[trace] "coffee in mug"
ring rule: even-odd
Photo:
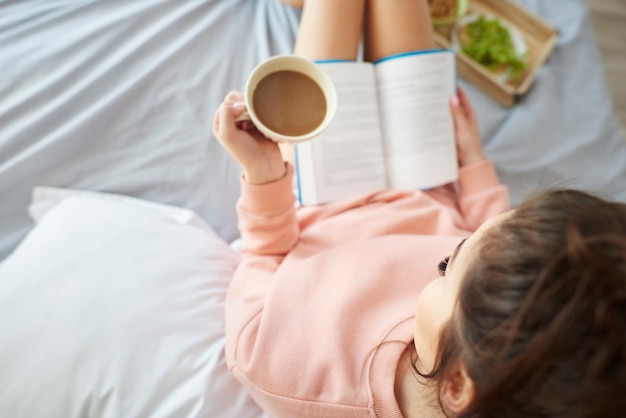
[[[277,142],[288,143],[295,143],[310,139],[320,134],[330,123],[335,115],[337,103],[335,87],[327,74],[312,61],[301,57],[287,55],[271,57],[255,68],[248,79],[244,93],[248,114],[237,119],[249,118],[257,129],[267,137]]]
[[[252,103],[258,118],[266,127],[275,132],[288,136],[302,136],[314,131],[324,120],[327,110],[326,98],[320,86],[308,76],[300,72],[289,70],[281,70],[268,75],[259,82],[253,94]]]

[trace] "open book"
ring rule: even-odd
[[[448,102],[456,92],[455,56],[451,50],[432,50],[391,56],[375,63],[342,61],[319,61],[336,85],[338,97],[338,108],[334,121],[318,138],[295,145],[295,158],[297,185],[300,204],[312,204],[325,203],[383,188],[412,189],[427,189],[457,180],[458,170],[453,120]]]

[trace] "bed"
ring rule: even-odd
[[[148,0],[138,1],[72,0],[0,1],[0,246],[0,417],[263,417],[263,413],[227,372],[223,356],[223,301],[229,279],[240,257],[231,244],[237,238],[235,203],[238,196],[239,169],[211,137],[211,119],[215,108],[229,89],[242,89],[247,74],[263,58],[292,51],[300,13],[276,0]],[[486,152],[495,163],[500,179],[509,186],[514,205],[539,188],[577,187],[614,200],[626,201],[626,143],[614,112],[584,0],[518,0],[559,30],[558,44],[527,96],[515,108],[505,109],[470,84],[460,80],[477,108]]]

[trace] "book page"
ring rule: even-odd
[[[457,180],[458,168],[453,121],[449,103],[456,90],[454,55],[451,51],[441,50],[402,55],[383,60],[375,65],[378,80],[381,126],[385,143],[385,154],[390,187],[405,189],[426,189]]]
[[[331,62],[319,64],[329,75],[337,88],[338,106],[336,115],[332,123],[318,138],[296,145],[296,160],[298,180],[299,199],[301,203],[310,204],[329,202],[357,195],[386,186],[384,154],[378,115],[378,102],[373,65],[369,63],[347,62]]]

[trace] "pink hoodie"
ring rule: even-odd
[[[383,190],[355,199],[324,205],[296,208],[292,188],[293,169],[289,166],[286,177],[270,184],[252,185],[242,180],[242,193],[238,207],[243,246],[243,260],[231,283],[226,302],[226,354],[229,367],[270,417],[402,417],[394,396],[394,379],[399,358],[413,338],[415,307],[420,292],[437,274],[437,263],[486,219],[509,208],[507,189],[499,183],[490,161],[461,168],[457,195],[451,185],[426,192]]]

